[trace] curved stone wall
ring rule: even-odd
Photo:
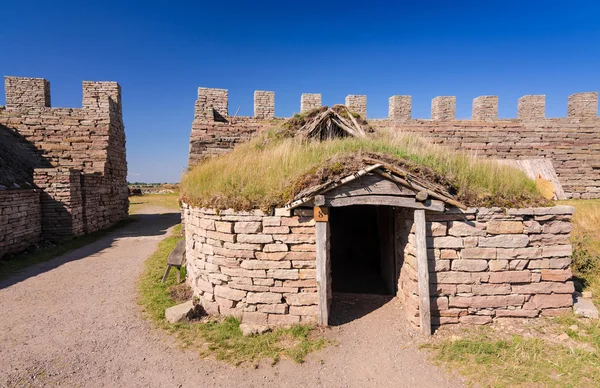
[[[570,242],[571,220],[574,209],[566,205],[547,208],[507,209],[493,208],[449,209],[442,213],[427,212],[427,233],[432,325],[455,323],[487,324],[500,317],[528,318],[561,314],[572,310],[574,289],[570,269],[572,250]],[[192,208],[184,204],[184,219],[187,243],[187,260],[188,280],[205,309],[212,314],[235,315],[244,322],[271,325],[282,325],[318,321],[318,293],[316,279],[316,261],[315,224],[311,209],[296,209],[293,216],[270,215],[259,211],[245,212],[223,211],[218,214],[213,210]],[[418,285],[413,213],[410,209],[395,209],[395,230],[397,293],[409,321],[419,326]]]
[[[240,318],[247,323],[278,325],[315,322],[317,315],[317,296],[315,262],[315,224],[312,216],[271,216],[259,211],[245,212],[223,211],[218,214],[213,210],[193,208],[184,204],[188,281],[204,307],[210,314],[232,315]]]

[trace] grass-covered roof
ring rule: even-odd
[[[197,206],[221,209],[232,208],[239,210],[258,208],[265,210],[283,206],[304,189],[330,180],[344,177],[365,167],[365,158],[374,158],[399,167],[415,175],[442,186],[459,201],[469,206],[491,206],[514,207],[548,205],[547,201],[537,191],[535,182],[518,169],[443,148],[414,135],[402,134],[374,133],[365,138],[349,137],[324,141],[309,140],[301,136],[290,136],[290,125],[284,126],[285,131],[270,130],[226,154],[205,160],[190,169],[183,177],[181,183],[181,197],[184,202]]]

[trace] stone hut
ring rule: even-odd
[[[122,119],[121,93],[120,86],[115,82],[83,82],[82,108],[53,108],[50,102],[50,84],[46,79],[36,78],[5,77],[6,106],[0,106],[0,259],[6,254],[18,252],[43,240],[55,241],[96,231],[110,226],[127,217],[128,207],[127,171],[124,127]]]
[[[519,317],[526,318],[559,314],[571,310],[574,289],[569,268],[572,251],[569,239],[574,208],[566,206],[518,209],[484,208],[465,208],[436,184],[411,177],[392,167],[374,163],[341,180],[304,191],[285,207],[268,214],[259,210],[240,212],[230,210],[220,211],[184,205],[184,219],[187,243],[188,281],[208,313],[238,316],[243,322],[276,326],[310,322],[328,325],[331,306],[337,291],[344,292],[386,294],[396,296],[402,301],[408,321],[430,334],[432,326],[454,323],[487,324],[500,317]]]

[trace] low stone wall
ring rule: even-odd
[[[574,209],[565,205],[548,208],[511,209],[490,208],[450,209],[443,213],[427,213],[427,225],[432,325],[458,323],[485,324],[502,317],[531,318],[541,316],[551,316],[571,311],[574,288],[569,267],[572,253],[570,241],[571,219]],[[214,210],[194,208],[184,204],[183,214],[187,243],[188,281],[208,313],[239,316],[244,322],[275,325],[317,321],[318,297],[316,280],[315,223],[310,210],[297,210],[294,216],[273,216],[259,211],[245,212],[223,211],[217,214]],[[412,210],[396,209],[396,248],[397,296],[402,300],[407,317],[415,326],[419,326],[419,310],[416,249]]]
[[[39,190],[35,189],[27,189],[25,190],[0,190],[0,258],[7,254],[19,252],[24,249],[29,245],[39,242],[42,234],[41,219],[40,197]]]
[[[432,315],[439,317],[433,320],[434,324],[461,323],[485,324],[497,317],[527,317],[550,316],[570,311],[573,304],[572,294],[574,290],[570,269],[572,250],[570,242],[571,220],[575,208],[568,206],[557,206],[548,208],[510,209],[505,211],[499,208],[482,208],[428,215],[428,232],[431,236],[428,242],[430,267],[430,284],[432,299]],[[418,301],[414,295],[406,302],[418,306]]]
[[[270,216],[260,211],[244,212],[223,211],[218,214],[213,210],[191,208],[184,204],[188,280],[205,309],[211,314],[232,315],[240,317],[246,323],[282,325],[317,321],[317,297],[315,261],[315,223],[311,216]]]

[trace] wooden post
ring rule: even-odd
[[[414,220],[416,239],[416,250],[418,273],[419,306],[420,324],[422,333],[427,336],[431,336],[431,322],[430,307],[429,284],[429,276],[427,255],[426,234],[426,227],[425,210],[418,209],[414,211]]]
[[[322,207],[324,200],[324,196],[317,196],[314,201],[315,205],[314,211],[314,215],[316,223],[316,275],[318,295],[318,323],[327,327],[330,308],[331,295],[331,284],[330,277],[331,267],[329,253],[330,255],[330,228],[328,220],[329,212],[327,207]]]

